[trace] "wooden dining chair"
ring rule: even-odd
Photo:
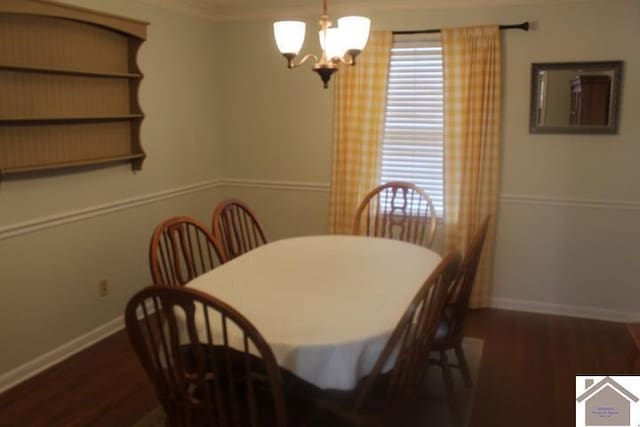
[[[255,213],[250,207],[240,200],[236,199],[227,199],[220,202],[216,207],[213,214],[212,223],[212,227],[213,233],[221,244],[225,252],[228,261],[268,242],[266,235]]]
[[[455,279],[460,264],[460,254],[452,253],[443,260],[426,280],[410,303],[390,336],[371,371],[358,385],[352,397],[345,402],[337,402],[321,398],[317,399],[318,406],[326,411],[330,411],[349,424],[360,425],[396,425],[399,416],[408,410],[420,395],[427,367],[425,361],[428,356],[438,320],[446,303],[448,290]],[[395,361],[391,370],[384,374],[384,370],[394,357]]]
[[[206,227],[194,219],[182,216],[169,218],[158,225],[153,232],[149,248],[149,261],[153,283],[159,285],[182,286],[191,280],[225,262],[224,252],[220,245]]]
[[[400,181],[393,181],[377,187],[367,194],[356,211],[353,233],[357,235],[363,235],[379,237],[393,238],[431,248],[436,228],[436,212],[431,199],[427,193],[414,184]]]
[[[448,294],[447,304],[439,321],[433,341],[432,349],[437,355],[437,359],[429,359],[430,364],[440,365],[448,398],[453,413],[458,413],[454,389],[454,384],[451,367],[459,368],[466,387],[472,387],[472,379],[470,370],[463,350],[462,343],[464,336],[464,323],[469,304],[470,297],[490,220],[490,216],[487,216],[473,238],[463,259],[457,276]],[[457,359],[457,365],[450,365],[447,353],[450,349],[454,351]]]
[[[128,303],[125,312],[126,329],[131,343],[148,377],[153,384],[170,426],[207,426],[226,427],[265,426],[286,427],[289,421],[279,368],[269,345],[257,329],[237,310],[208,294],[187,287],[150,286],[135,294]],[[231,342],[231,328],[237,332],[238,341]]]

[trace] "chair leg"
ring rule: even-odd
[[[457,344],[454,349],[458,362],[465,385],[468,388],[472,387],[473,383],[470,370],[461,344]]]
[[[440,352],[440,363],[446,392],[451,414],[452,423],[455,427],[460,425],[460,414],[458,409],[457,400],[455,394],[453,378],[452,373],[450,369],[447,355],[445,349]]]

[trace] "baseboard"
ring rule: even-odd
[[[633,323],[640,322],[640,314],[636,312],[613,310],[590,306],[580,306],[552,303],[537,301],[523,300],[504,298],[492,298],[490,302],[491,308],[555,315],[581,318],[594,319],[626,323]]]
[[[40,356],[1,375],[0,376],[0,393],[1,393],[55,365],[103,339],[125,328],[124,315],[121,315],[116,318]],[[147,313],[152,314],[155,312],[155,308],[151,301],[147,301],[146,308]],[[139,320],[142,315],[140,311],[138,315]]]
[[[122,315],[64,344],[1,375],[0,376],[0,393],[32,377],[50,367],[57,364],[73,355],[120,330],[124,328],[124,316]]]

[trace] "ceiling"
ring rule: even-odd
[[[268,13],[270,11],[276,11],[293,10],[304,13],[309,12],[321,13],[322,9],[322,0],[175,0],[175,1],[223,16],[227,15]],[[328,8],[361,5],[375,3],[385,3],[385,0],[328,0]],[[396,1],[395,3],[408,3],[404,0]],[[386,3],[394,3],[395,0],[387,0]],[[431,0],[422,0],[422,2],[428,2]],[[416,0],[411,0],[415,3]]]
[[[296,17],[320,14],[322,10],[322,0],[139,0],[143,2],[196,15],[215,20],[231,20],[251,18]],[[527,4],[579,2],[584,0],[328,0],[329,15],[336,13],[368,13],[373,10],[386,11],[408,9],[419,9],[448,8]]]
[[[180,0],[180,1],[194,5],[194,6],[201,7],[213,10],[228,9],[246,7],[250,7],[256,9],[261,9],[279,7],[287,7],[316,6],[321,9],[322,4],[322,0]],[[328,3],[332,4],[351,3],[362,3],[362,0],[328,0]]]

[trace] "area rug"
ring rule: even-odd
[[[427,420],[430,427],[456,427],[453,422],[448,405],[440,368],[435,366],[430,368],[427,380],[427,398],[421,406],[419,412],[414,416],[416,425],[427,425]],[[475,387],[465,388],[460,374],[457,369],[453,369],[455,387],[462,425],[468,427],[471,416]],[[465,338],[463,344],[464,350],[471,372],[474,385],[477,384],[478,375],[483,351],[483,341],[475,338]],[[153,410],[135,423],[132,427],[165,427],[165,421],[163,409],[159,406]],[[450,361],[456,361],[453,351],[450,356]]]
[[[427,380],[427,398],[420,412],[422,414],[414,425],[421,426],[427,425],[437,427],[457,427],[452,419],[446,395],[440,367],[434,366],[430,368]],[[460,426],[469,427],[475,392],[483,350],[483,339],[465,338],[463,342],[464,352],[469,365],[474,387],[466,388],[460,373],[459,369],[452,369],[457,400],[458,402]],[[451,363],[456,361],[453,351],[448,356]]]

